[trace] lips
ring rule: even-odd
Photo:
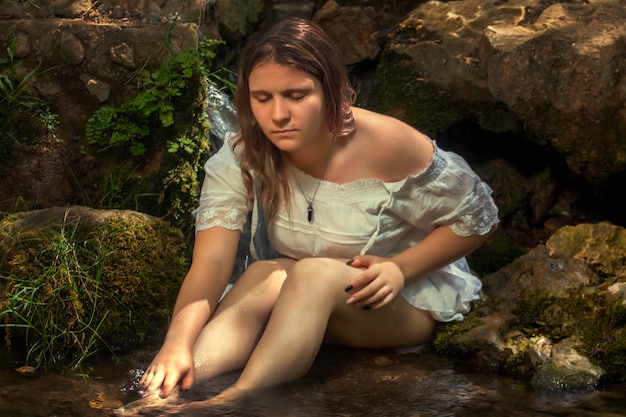
[[[278,130],[272,131],[272,134],[278,136],[289,136],[293,135],[296,131],[295,129],[290,129],[292,130]]]

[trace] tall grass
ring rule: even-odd
[[[50,229],[48,235],[29,238],[18,244],[28,244],[32,249],[26,254],[34,256],[32,263],[46,265],[35,275],[22,274],[27,270],[14,270],[14,274],[0,275],[6,282],[5,299],[0,301],[0,326],[5,328],[7,346],[11,345],[11,336],[22,336],[27,350],[26,365],[47,367],[61,361],[65,368],[80,368],[83,362],[107,344],[99,335],[99,330],[110,311],[98,311],[103,298],[113,299],[113,295],[102,288],[102,274],[106,257],[100,240],[82,241],[77,238],[78,220],[67,222],[67,216],[59,230]],[[15,259],[14,265],[22,265],[23,259]],[[3,233],[3,238],[9,238],[9,234]]]

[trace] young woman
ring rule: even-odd
[[[430,342],[436,321],[460,320],[477,297],[481,282],[469,272],[464,256],[482,244],[499,221],[490,188],[478,178],[461,157],[438,148],[435,143],[418,131],[396,119],[352,106],[354,98],[341,57],[327,35],[315,23],[293,18],[274,25],[247,46],[241,57],[236,103],[241,130],[226,139],[223,147],[208,161],[199,208],[195,211],[197,232],[192,265],[182,285],[165,342],[140,381],[145,389],[166,398],[175,387],[188,388],[195,382],[234,370],[243,370],[235,384],[218,397],[234,398],[250,390],[282,384],[307,374],[323,342],[361,348],[413,346]],[[253,262],[223,297],[233,266],[241,234],[251,213],[252,236],[264,236],[279,256]],[[253,243],[252,253],[262,253]]]

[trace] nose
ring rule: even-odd
[[[271,117],[274,122],[282,122],[288,120],[290,117],[290,113],[287,105],[282,99],[276,98],[278,99],[273,100],[272,106]]]

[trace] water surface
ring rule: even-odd
[[[325,348],[320,354],[311,372],[305,377],[284,387],[264,392],[239,409],[231,409],[226,412],[229,416],[304,416],[327,417],[378,416],[402,417],[447,416],[471,417],[477,416],[537,417],[542,416],[602,417],[626,416],[626,384],[615,384],[595,391],[575,393],[544,393],[535,391],[527,383],[509,377],[488,372],[428,351],[401,355],[389,350],[364,351],[351,349]],[[95,417],[110,416],[113,409],[138,398],[132,382],[149,361],[154,352],[141,352],[115,359],[98,361],[89,370],[89,377],[40,373],[21,374],[4,364],[0,372],[0,417],[35,417],[70,416]],[[228,375],[184,394],[184,401],[205,397],[231,383],[235,375]],[[177,415],[198,416],[224,415],[225,411],[206,409],[201,411],[188,411]]]

